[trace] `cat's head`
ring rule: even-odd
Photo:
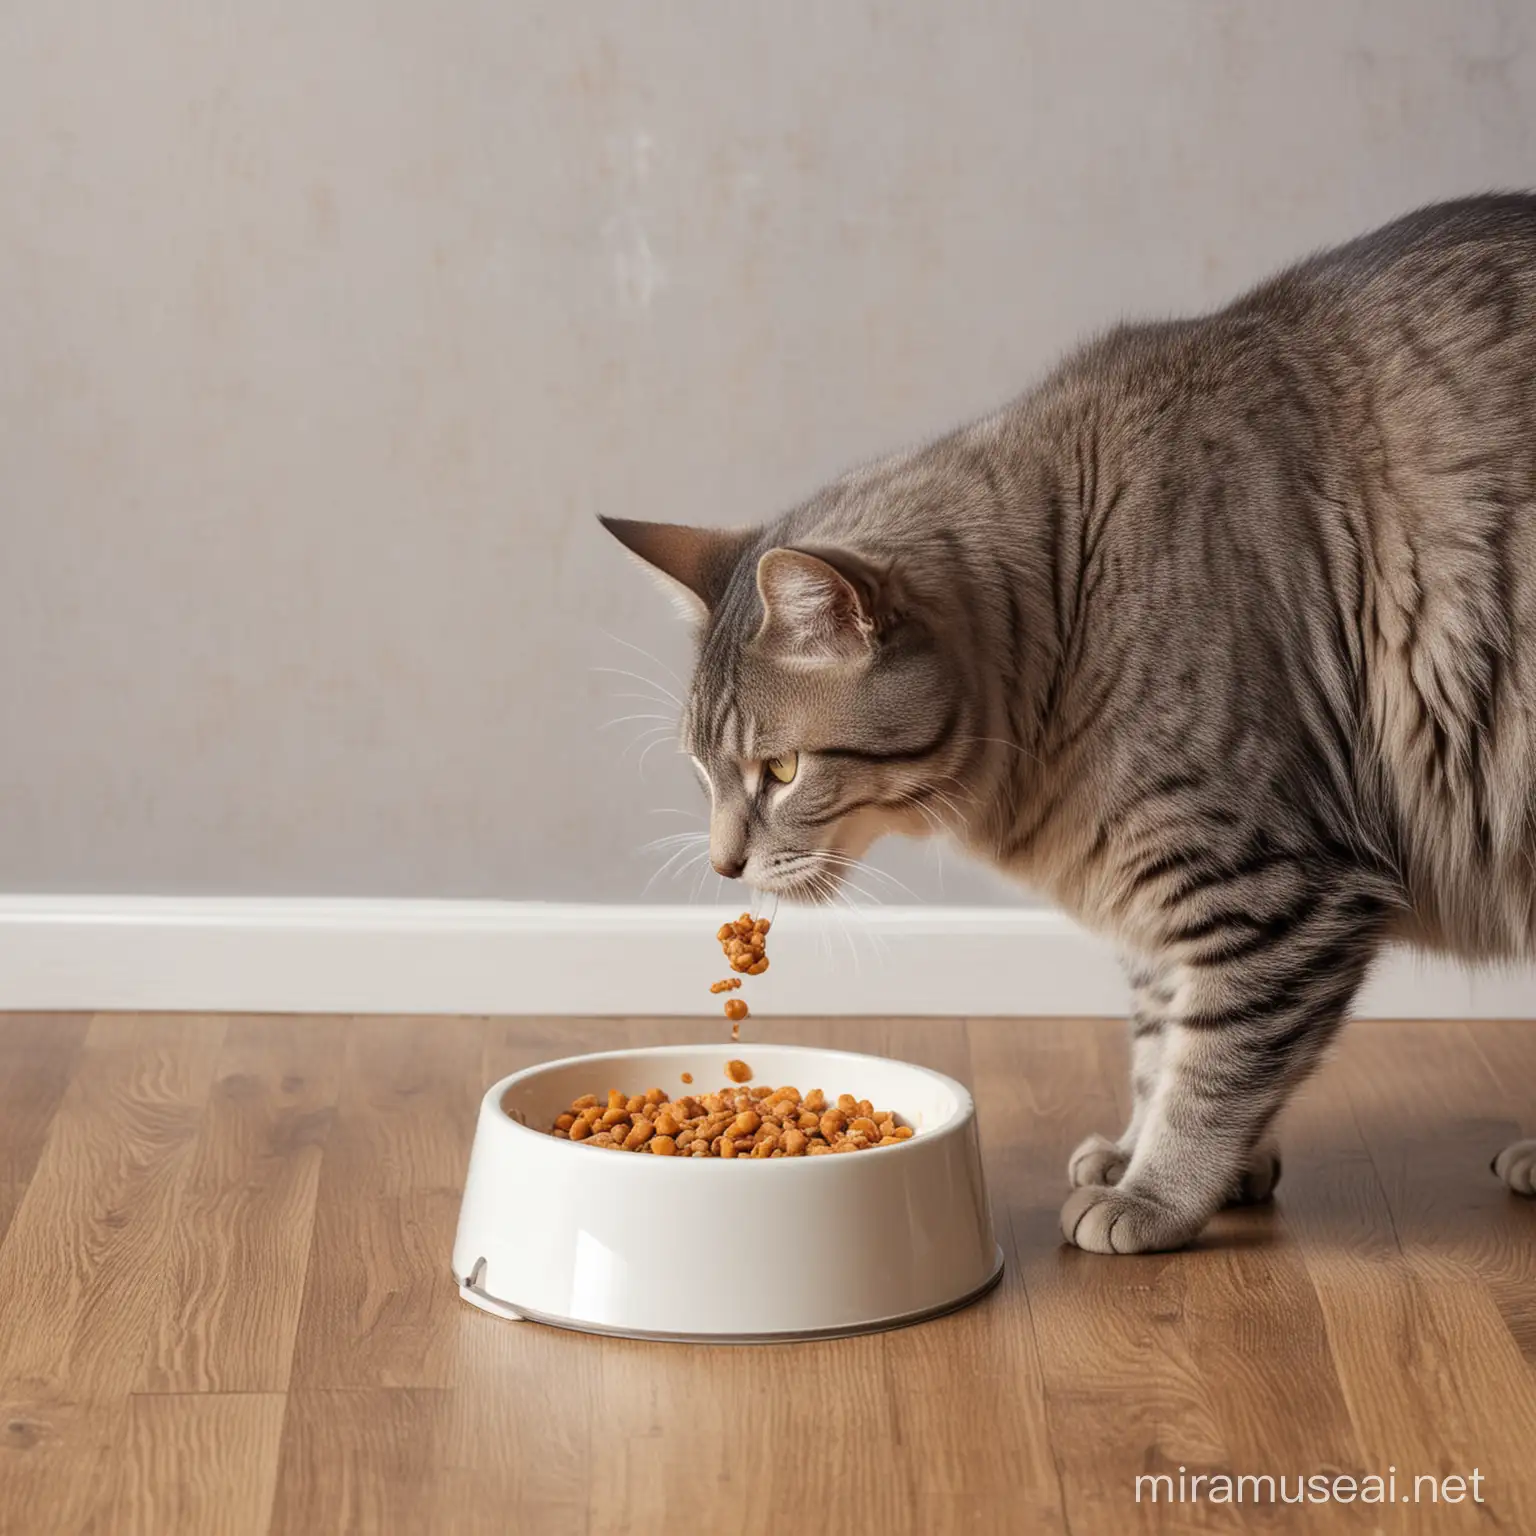
[[[924,835],[945,820],[941,808],[956,804],[956,771],[964,758],[964,704],[955,667],[909,573],[889,557],[814,541],[785,543],[770,530],[723,531],[603,518],[610,532],[659,577],[698,634],[697,660],[681,722],[681,747],[691,755],[710,796],[710,860],[718,872],[794,900],[830,900],[854,861],[884,832]]]

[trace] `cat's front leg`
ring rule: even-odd
[[[1128,1124],[1116,1141],[1097,1133],[1088,1136],[1072,1153],[1067,1174],[1074,1188],[1090,1185],[1114,1185],[1120,1181],[1135,1149],[1160,1074],[1167,1010],[1175,995],[1164,967],[1129,959],[1124,963],[1133,994],[1129,1025],[1131,1061],[1132,1112]]]
[[[1194,1239],[1217,1210],[1235,1197],[1263,1198],[1278,1176],[1278,1159],[1266,1134],[1289,1093],[1311,1069],[1342,1022],[1374,951],[1379,918],[1377,906],[1356,895],[1317,896],[1276,953],[1268,946],[1184,957],[1162,1031],[1159,1070],[1128,1160],[1117,1184],[1084,1184],[1068,1199],[1062,1213],[1062,1235],[1076,1246],[1100,1253],[1134,1253],[1179,1248]]]
[[[1126,964],[1133,995],[1129,1026],[1133,1110],[1128,1123],[1117,1140],[1095,1132],[1081,1142],[1069,1159],[1068,1178],[1073,1187],[1118,1184],[1130,1162],[1160,1077],[1168,1009],[1173,1000],[1171,967],[1157,967],[1141,961]],[[1226,1204],[1254,1204],[1270,1198],[1279,1179],[1282,1164],[1277,1140],[1267,1133],[1257,1144],[1226,1197]]]

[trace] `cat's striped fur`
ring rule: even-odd
[[[710,782],[714,861],[765,888],[812,897],[880,832],[944,826],[975,853],[1015,873],[1124,946],[1134,986],[1135,1115],[1118,1142],[1092,1137],[1073,1159],[1063,1232],[1081,1247],[1124,1253],[1187,1242],[1225,1200],[1266,1195],[1278,1174],[1271,1121],[1337,1031],[1377,950],[1397,939],[1484,961],[1536,954],[1536,197],[1506,194],[1431,208],[1290,270],[1206,319],[1120,328],[1088,346],[1017,403],[930,446],[849,475],[769,527],[728,534],[614,522],[617,536],[686,592],[703,622],[684,735]],[[1534,1192],[1536,1141],[1506,1149],[1496,1167],[1513,1189]],[[801,754],[789,786],[762,773],[765,758]]]

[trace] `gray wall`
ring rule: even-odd
[[[21,0],[0,10],[0,886],[12,891],[304,893],[638,900],[648,867],[635,845],[693,823],[657,808],[699,809],[692,778],[664,746],[639,771],[612,716],[647,710],[604,665],[663,675],[620,638],[683,670],[687,649],[664,604],[598,534],[595,512],[729,522],[768,515],[846,465],[948,426],[1014,393],[1080,334],[1127,313],[1165,313],[1216,302],[1283,260],[1441,194],[1536,181],[1536,16],[1529,5],[1453,0],[1024,4],[1011,0],[536,5],[527,0],[88,5],[75,0]],[[946,898],[1001,898],[1001,887],[949,863]],[[889,867],[937,897],[932,858],[898,850]],[[660,882],[649,899],[681,899],[691,887]]]

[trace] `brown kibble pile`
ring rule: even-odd
[[[699,1096],[685,1095],[671,1101],[659,1087],[629,1098],[616,1089],[609,1090],[605,1106],[592,1094],[576,1099],[568,1112],[556,1118],[551,1135],[583,1144],[663,1156],[772,1158],[849,1153],[898,1144],[914,1135],[912,1128],[900,1124],[894,1114],[844,1093],[832,1104],[818,1088],[802,1097],[796,1088],[739,1087]]]

